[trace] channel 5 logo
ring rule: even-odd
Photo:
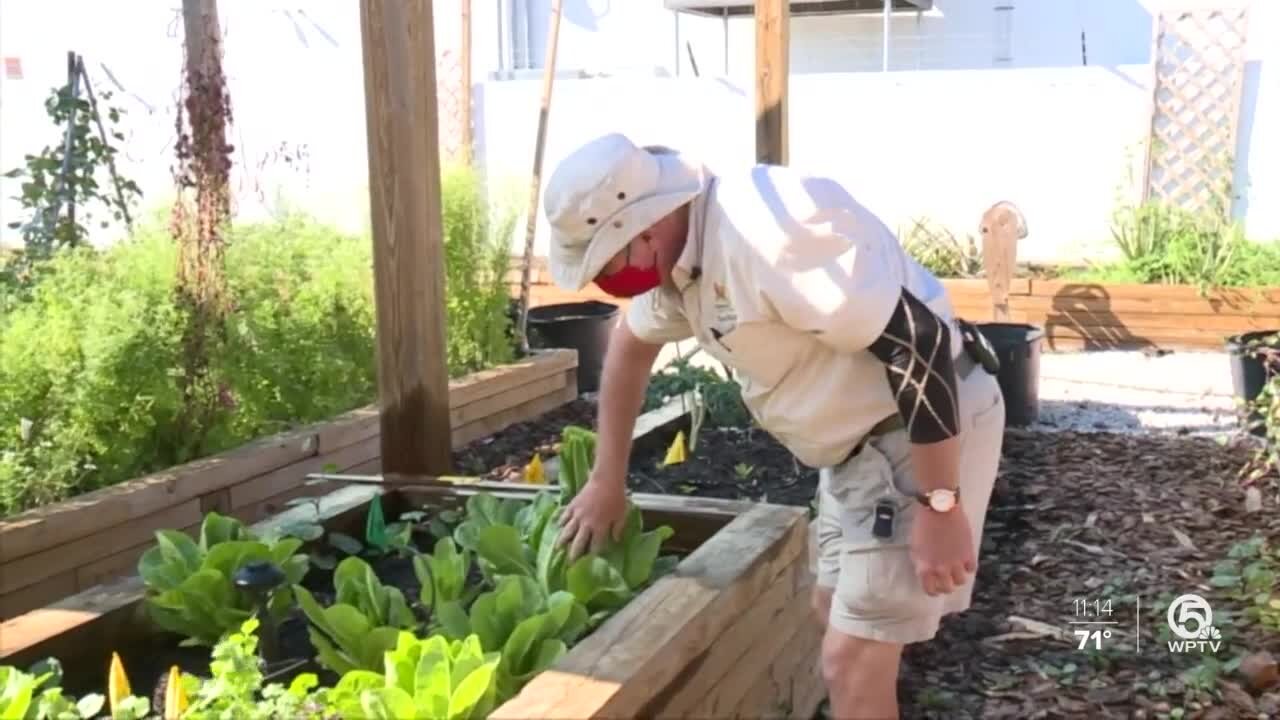
[[[1221,647],[1221,632],[1212,625],[1213,613],[1210,604],[1202,597],[1195,594],[1184,594],[1174,599],[1170,604],[1167,611],[1167,623],[1172,633],[1178,638],[1168,642],[1170,651],[1184,653],[1198,652],[1203,653],[1207,651],[1216,653]]]

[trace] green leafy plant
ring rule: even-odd
[[[79,247],[88,243],[90,225],[100,204],[115,220],[128,220],[131,208],[142,192],[134,180],[118,178],[114,160],[120,151],[110,142],[124,139],[117,126],[123,113],[122,108],[111,106],[101,107],[95,100],[107,103],[113,94],[105,90],[96,98],[86,94],[81,82],[68,83],[51,91],[43,105],[57,132],[57,140],[35,155],[25,155],[23,166],[6,171],[4,177],[21,180],[20,205],[28,215],[27,220],[8,223],[10,228],[21,230],[28,254],[34,259],[46,257],[58,248]],[[56,217],[51,216],[55,207],[62,208]],[[105,221],[98,221],[102,228],[109,224]]]
[[[334,575],[336,594],[334,604],[322,607],[310,591],[300,585],[293,587],[298,603],[307,619],[309,636],[317,652],[317,659],[324,666],[338,673],[359,669],[375,669],[381,665],[383,653],[393,647],[400,631],[417,629],[419,623],[408,606],[402,592],[381,582],[369,564],[357,557],[348,557],[339,564]]]
[[[484,718],[492,711],[497,699],[497,674],[500,658],[497,652],[484,652],[476,635],[450,642],[438,634],[421,640],[406,632],[401,632],[393,648],[384,653],[382,673],[370,670],[356,670],[344,674],[328,696],[329,705],[339,718],[413,718],[417,720],[467,720]]]
[[[585,485],[594,461],[595,434],[581,427],[569,426],[562,431],[558,501],[548,492],[540,493],[534,501],[509,513],[511,522],[499,522],[485,516],[486,525],[478,531],[475,544],[476,556],[487,577],[497,579],[514,575],[533,579],[547,596],[567,589],[589,610],[593,626],[621,606],[657,576],[674,566],[674,558],[659,559],[663,543],[674,534],[668,525],[645,531],[640,508],[629,502],[624,528],[619,539],[610,538],[599,553],[587,553],[569,563],[566,549],[558,538],[560,511]],[[489,508],[489,503],[476,502],[477,509]]]
[[[1280,548],[1273,547],[1264,536],[1255,536],[1249,540],[1235,544],[1228,553],[1228,558],[1216,563],[1210,583],[1229,592],[1233,598],[1245,604],[1244,616],[1276,631],[1280,631],[1280,556]]]
[[[147,588],[145,604],[152,620],[163,629],[183,635],[182,645],[214,645],[228,632],[238,627],[257,612],[253,600],[234,586],[233,579],[238,569],[251,562],[270,562],[280,567],[286,578],[286,585],[276,590],[269,601],[267,609],[275,622],[282,621],[293,601],[288,585],[299,582],[308,569],[308,556],[297,552],[302,544],[297,538],[259,539],[238,520],[210,511],[203,520],[198,541],[179,531],[166,529],[155,532],[157,544],[144,553],[138,562],[138,570]]]
[[[458,602],[442,603],[439,613],[444,635],[454,640],[475,636],[484,651],[500,652],[501,661],[497,671],[500,698],[510,697],[530,678],[548,667],[566,653],[568,647],[587,629],[588,618],[586,609],[572,594],[564,591],[547,594],[534,579],[525,575],[509,575],[502,578],[495,589],[479,595],[466,613]]]
[[[951,230],[924,219],[914,219],[910,230],[901,234],[901,244],[905,252],[933,274],[941,278],[978,278],[984,276],[984,266],[982,254],[974,237],[968,234],[962,242]]]
[[[513,524],[526,501],[512,498],[498,498],[488,493],[478,493],[468,498],[465,507],[465,515],[454,529],[452,536],[456,544],[460,547],[473,552],[477,549],[477,545],[481,531],[494,524]]]
[[[741,386],[733,379],[730,371],[726,367],[723,376],[711,369],[694,364],[691,356],[676,359],[651,376],[646,392],[643,410],[648,411],[655,410],[680,395],[692,393],[695,397],[695,406],[690,410],[701,415],[697,424],[707,427],[749,427],[753,420],[741,396]]]
[[[48,659],[27,672],[13,666],[0,666],[0,717],[9,720],[86,720],[96,718],[107,701],[102,694],[89,694],[77,700],[65,695],[61,687],[61,666],[56,660]]]
[[[1257,396],[1250,402],[1240,401],[1240,411],[1245,429],[1249,431],[1262,430],[1262,441],[1250,460],[1241,468],[1240,473],[1247,483],[1255,483],[1267,476],[1275,476],[1280,473],[1280,332],[1252,339],[1242,351],[1258,359],[1262,365],[1267,379]]]
[[[19,271],[13,253],[0,258],[0,415],[10,421],[0,424],[0,518],[201,458],[301,424],[320,421],[372,402],[376,396],[376,343],[371,246],[367,235],[341,232],[298,213],[286,213],[266,221],[232,223],[225,231],[226,320],[209,331],[224,334],[208,361],[208,378],[218,378],[217,405],[199,419],[199,432],[182,429],[183,395],[175,378],[183,364],[185,313],[177,294],[178,251],[167,229],[167,211],[163,208],[139,222],[129,237],[63,251],[42,262],[38,280],[4,280]],[[450,255],[446,270],[449,374],[455,376],[511,360],[514,347],[507,335],[504,234],[511,214],[491,190],[448,172],[442,179],[446,206],[460,209],[446,214],[446,254],[475,243],[480,249],[458,251],[471,265]]]
[[[451,537],[442,537],[437,540],[432,554],[417,554],[413,559],[414,571],[421,585],[420,602],[423,608],[433,612],[443,603],[462,603],[472,594],[474,589],[468,589],[467,582],[472,564],[472,553],[465,549],[459,550]]]
[[[287,687],[279,683],[265,683],[261,661],[257,653],[259,620],[252,618],[243,623],[237,632],[230,633],[214,647],[211,654],[210,677],[200,677],[188,674],[181,675],[184,692],[191,702],[181,716],[183,720],[215,720],[225,718],[249,720],[272,720],[276,718],[287,718],[301,720],[319,720],[329,717],[325,701],[326,689],[318,689],[319,679],[314,673],[299,673]]]

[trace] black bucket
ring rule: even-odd
[[[1268,337],[1277,334],[1280,330],[1266,330],[1235,335],[1228,337],[1225,344],[1229,359],[1233,393],[1237,400],[1249,403],[1255,401],[1275,370],[1270,372],[1258,354],[1250,348],[1250,344],[1269,345],[1266,341]],[[1251,410],[1247,423],[1254,428],[1250,432],[1259,437],[1265,437],[1266,430],[1262,423],[1262,415]]]
[[[1000,367],[997,378],[1006,406],[1006,425],[1013,427],[1027,426],[1037,421],[1039,414],[1039,371],[1042,339],[1045,333],[1042,328],[1030,324],[989,322],[975,324],[992,345],[999,359]]]
[[[579,392],[594,392],[598,390],[603,361],[619,306],[599,301],[586,301],[539,306],[529,309],[528,318],[529,347],[542,349],[567,348],[576,350],[578,354],[577,378]]]

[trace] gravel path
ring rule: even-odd
[[[1040,371],[1040,418],[1031,428],[1046,431],[1062,430],[1128,432],[1193,435],[1216,435],[1235,431],[1238,427],[1227,354],[1219,352],[1176,352],[1153,357],[1140,351],[1095,351],[1091,352],[1042,352]],[[692,362],[720,371],[720,365],[704,353],[696,352]],[[654,367],[660,367],[676,356],[670,346]],[[693,343],[683,343],[680,348],[686,356],[694,349]]]
[[[1185,352],[1154,356],[1138,352],[1110,351],[1082,353],[1046,353],[1041,356],[1040,379],[1040,417],[1033,429],[1216,435],[1236,430],[1238,426],[1227,354],[1211,352]]]

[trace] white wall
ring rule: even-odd
[[[1149,97],[1150,8],[1166,0],[1008,0],[1016,6],[1010,37],[1012,67],[990,67],[997,36],[989,0],[936,0],[942,17],[896,17],[891,42],[895,72],[880,74],[880,17],[795,18],[792,31],[791,162],[835,175],[894,224],[922,215],[970,232],[984,206],[1008,198],[1024,207],[1032,229],[1023,257],[1076,257],[1107,238],[1107,222],[1118,192],[1128,188],[1126,156],[1145,140]],[[351,229],[363,226],[367,212],[367,169],[358,3],[293,0],[221,0],[232,108],[239,216],[262,216],[284,198]],[[723,167],[754,157],[751,21],[730,20],[728,74],[724,73],[724,35],[721,20],[681,16],[678,36],[692,44],[702,77],[694,78],[684,52],[676,69],[676,18],[656,0],[566,0],[557,66],[607,77],[556,81],[544,168],[545,172],[575,143],[615,128],[635,134],[638,140],[682,146]],[[63,82],[66,49],[85,54],[96,89],[113,86],[99,62],[128,90],[118,95],[128,113],[125,173],[141,182],[152,201],[168,194],[174,107],[180,70],[180,22],[170,4],[130,4],[132,13],[119,12],[125,0],[0,0],[0,56],[21,56],[27,78],[0,82],[0,171],[59,138],[40,107],[51,87]],[[1258,199],[1280,196],[1280,1],[1255,2],[1240,133],[1240,181],[1248,181],[1240,206],[1253,235],[1280,237],[1280,205]],[[536,69],[524,80],[485,80],[498,65],[497,11],[500,0],[473,0],[476,141],[482,160],[495,178],[528,182],[542,81]],[[4,225],[15,216],[17,183],[0,177],[0,241],[15,239]],[[437,1],[437,45],[445,49],[456,35],[455,0]],[[532,0],[536,16],[531,65],[541,65],[547,0]],[[1079,67],[1080,27],[1088,39],[1089,67]]]
[[[908,223],[914,217],[927,217],[962,232],[974,232],[982,210],[1005,198],[1018,204],[1028,217],[1032,234],[1019,251],[1024,258],[1074,257],[1105,244],[1109,216],[1129,171],[1126,154],[1143,135],[1147,98],[1138,67],[1113,70],[1100,68],[1007,70],[992,73],[940,72],[809,74],[792,78],[790,102],[790,150],[792,164],[841,179],[853,193],[891,224]],[[574,144],[614,129],[629,133],[640,143],[659,142],[691,151],[723,171],[753,158],[752,91],[718,79],[557,80],[544,161],[547,172]],[[531,166],[540,84],[531,81],[487,83],[478,102],[484,146],[480,157],[491,175],[527,173]],[[985,109],[1005,105],[1011,96],[1020,100],[1010,112],[987,113]],[[545,253],[545,227],[540,227],[536,252]]]

